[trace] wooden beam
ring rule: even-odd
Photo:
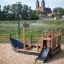
[[[43,40],[52,40],[52,38],[43,38]]]

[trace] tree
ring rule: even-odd
[[[59,17],[57,16],[62,17],[63,14],[64,16],[64,8],[58,7],[59,8],[54,8],[53,10],[54,16]]]
[[[60,19],[62,15],[61,14],[62,8],[60,7],[56,7],[58,8],[54,8],[53,11],[55,17],[57,17],[57,19]]]
[[[16,4],[8,5],[7,5],[3,7],[3,11],[1,12],[0,13],[0,19],[5,20],[16,20],[20,19],[27,20],[37,20],[38,18],[38,13],[37,12],[32,10],[31,7],[30,7],[26,5],[21,5],[21,2],[17,2]],[[3,17],[4,17],[4,18],[3,19]]]
[[[22,8],[21,2],[17,2],[16,4],[12,4],[11,7],[11,11],[14,13],[20,13]]]
[[[1,11],[1,4],[0,6],[0,13]]]
[[[32,11],[31,7],[28,7],[27,14],[28,12],[28,18],[26,19],[30,20],[31,18]]]
[[[28,6],[27,5],[23,5],[22,8],[22,19],[27,20],[28,14]]]
[[[3,11],[7,12],[7,14],[10,10],[10,5],[5,6],[3,7]]]
[[[21,15],[22,7],[21,2],[17,2],[16,4],[12,4],[11,6],[11,10],[14,15],[15,15],[15,19],[19,19],[19,15]]]
[[[37,12],[33,10],[31,14],[31,20],[35,20],[39,19],[38,14]]]
[[[64,9],[61,10],[61,15],[64,15]]]
[[[62,9],[61,7],[56,7],[58,8],[54,8],[53,11],[56,15],[59,11],[60,14]]]

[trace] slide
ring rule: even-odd
[[[39,55],[36,59],[37,60],[45,62],[49,56],[49,51],[51,51],[47,48],[42,48],[42,49]]]

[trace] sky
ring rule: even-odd
[[[0,4],[3,9],[3,6],[8,5],[10,5],[17,2],[22,2],[20,3],[24,5],[25,4],[29,6],[33,9],[35,9],[36,5],[34,4],[36,4],[36,0],[0,0]],[[45,2],[45,7],[48,7],[52,9],[56,7],[60,7],[64,8],[64,0],[44,0]],[[39,0],[40,4],[42,0]]]

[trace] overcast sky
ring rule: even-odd
[[[0,4],[3,8],[4,5],[10,5],[17,2],[22,2],[20,3],[25,4],[29,6],[33,9],[35,9],[35,6],[36,0],[0,0]],[[64,0],[44,0],[45,2],[45,6],[51,8],[52,9],[56,7],[60,7],[64,8]],[[38,1],[41,3],[41,0]]]

